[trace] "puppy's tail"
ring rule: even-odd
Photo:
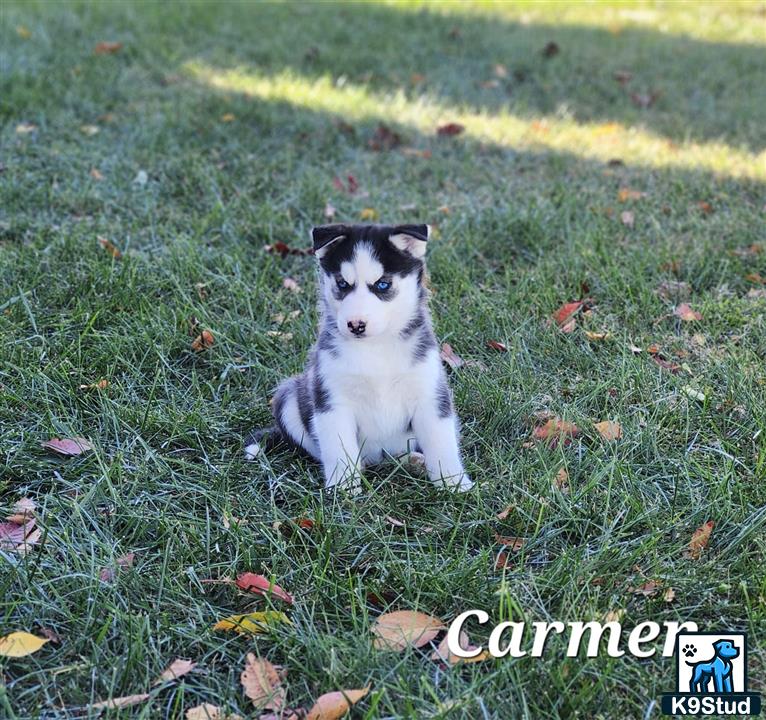
[[[246,437],[244,450],[245,458],[250,461],[254,460],[262,453],[267,453],[275,449],[288,445],[282,431],[275,425],[269,427],[255,430]]]

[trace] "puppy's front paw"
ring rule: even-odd
[[[349,495],[354,496],[361,494],[362,488],[361,475],[356,474],[345,477],[340,482],[325,482],[325,490],[332,491],[341,491]]]
[[[326,479],[325,486],[325,490],[340,490],[351,495],[358,495],[362,489],[362,474],[358,467],[349,467],[341,468],[339,465],[332,474]]]
[[[468,492],[474,487],[474,483],[466,472],[462,472],[452,476],[442,477],[435,481],[436,487],[443,487],[453,492]]]
[[[245,459],[248,461],[254,461],[257,457],[262,451],[261,446],[257,442],[253,442],[245,447],[244,452]]]

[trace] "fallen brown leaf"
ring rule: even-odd
[[[94,53],[99,55],[108,54],[113,54],[119,52],[124,45],[120,42],[100,41],[102,42],[97,43],[94,49]]]
[[[375,132],[368,142],[368,147],[372,150],[378,152],[394,149],[402,144],[402,137],[385,124],[381,123],[376,129]]]
[[[104,176],[102,174],[98,169],[94,167],[90,170],[90,174],[91,178],[95,180],[100,182],[104,180]]]
[[[565,445],[571,444],[571,439],[579,435],[579,428],[573,423],[568,422],[556,417],[548,420],[544,425],[535,427],[532,435],[534,440],[543,441],[547,441],[554,449],[560,441]]]
[[[217,706],[208,703],[204,703],[187,710],[186,716],[186,720],[243,720],[241,716],[227,713]]]
[[[95,383],[87,384],[82,384],[78,386],[78,390],[103,390],[107,388],[110,384],[108,380],[103,379]]]
[[[561,467],[558,471],[555,477],[554,482],[555,487],[565,494],[568,494],[570,490],[569,485],[569,474],[565,467]]]
[[[653,362],[663,369],[667,370],[673,374],[678,374],[682,369],[680,365],[671,361],[669,361],[656,354],[652,354],[652,358]]]
[[[214,337],[209,330],[204,330],[192,341],[191,348],[194,352],[200,353],[213,346],[214,342]]]
[[[665,591],[663,595],[663,599],[665,603],[670,603],[674,601],[676,596],[675,590],[671,587],[668,587]]]
[[[98,236],[97,239],[100,246],[106,251],[114,258],[117,259],[121,258],[122,253],[111,241],[106,238],[102,236]]]
[[[454,351],[451,345],[445,342],[442,346],[440,353],[440,358],[448,365],[455,370],[464,364],[464,360],[458,355]]]
[[[488,348],[501,352],[507,352],[507,346],[503,343],[499,341],[493,340],[487,340],[486,344]]]
[[[646,597],[652,597],[656,595],[663,586],[662,582],[653,580],[651,580],[635,587],[629,587],[628,591],[634,594],[642,595]]]
[[[556,310],[552,316],[552,320],[562,332],[570,333],[574,330],[576,323],[575,317],[590,300],[579,300],[566,303]]]
[[[593,424],[595,428],[604,440],[610,441],[617,440],[622,438],[622,430],[621,425],[617,422],[608,420]]]
[[[30,552],[33,546],[37,544],[41,537],[41,531],[36,526],[36,520],[33,518],[21,523],[12,522],[0,523],[0,550],[14,552],[23,556]]]
[[[462,124],[451,122],[453,123],[448,123],[437,128],[437,135],[442,136],[455,136],[460,134],[464,132],[465,128]]]
[[[12,514],[6,518],[9,523],[20,525],[24,524],[34,518],[36,510],[36,503],[30,498],[26,497],[17,501],[12,508]]]
[[[401,651],[409,647],[419,648],[433,640],[439,633],[446,628],[441,620],[421,612],[403,610],[384,614],[378,617],[372,627],[372,632],[374,636],[374,648],[379,649]]]
[[[688,303],[681,303],[675,308],[674,313],[675,316],[686,322],[697,321],[703,320],[701,313],[694,311]]]
[[[685,557],[692,560],[698,560],[707,546],[711,536],[715,524],[712,520],[704,523],[698,528],[694,532],[685,552]]]
[[[337,720],[347,714],[351,707],[366,696],[371,688],[367,687],[362,689],[356,689],[337,691],[324,694],[319,697],[306,716],[305,720]]]
[[[558,44],[553,41],[549,41],[544,47],[542,51],[542,55],[547,59],[549,59],[555,56],[560,52],[560,48]]]
[[[42,442],[41,445],[44,448],[65,456],[76,456],[84,453],[93,450],[92,444],[86,439],[79,437],[73,438],[54,438]]]
[[[154,685],[157,685],[175,680],[185,675],[195,668],[196,663],[188,660],[180,659],[174,659],[171,663],[157,678],[154,682]]]
[[[432,652],[430,659],[436,662],[443,662],[451,665],[455,665],[461,663],[474,663],[483,661],[491,657],[488,651],[484,651],[473,657],[467,658],[460,657],[452,653],[449,648],[447,635],[445,634],[437,649]],[[458,645],[464,650],[469,651],[478,649],[471,644],[467,631],[460,631]]]
[[[286,696],[286,689],[282,686],[280,676],[273,664],[266,659],[258,658],[250,652],[246,658],[245,668],[241,674],[241,683],[248,698],[250,698],[257,709],[271,709],[278,712],[284,707]]]
[[[502,536],[495,532],[495,541],[499,544],[503,545],[515,552],[520,551],[526,542],[525,538],[513,536]]]
[[[506,519],[515,508],[514,504],[509,505],[503,510],[496,515],[497,519],[502,521]]]
[[[313,249],[309,248],[298,248],[292,247],[281,241],[278,241],[272,244],[268,244],[264,246],[264,251],[268,253],[278,254],[283,258],[289,255],[295,255],[304,256],[313,254]]]
[[[648,193],[624,187],[619,189],[618,194],[618,201],[623,203],[629,200],[638,200],[646,197]]]

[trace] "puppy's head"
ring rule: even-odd
[[[425,251],[429,232],[428,225],[325,225],[314,228],[312,232],[314,250],[320,266],[321,292],[327,312],[335,322],[342,337],[359,340],[382,335],[389,331],[397,331],[408,321],[421,299]]]

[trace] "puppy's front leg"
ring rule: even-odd
[[[314,424],[317,436],[322,464],[325,476],[325,488],[329,489],[338,486],[355,493],[361,490],[360,450],[357,437],[357,429],[352,413],[339,409],[333,409],[327,412],[317,413],[314,417]]]
[[[437,486],[445,486],[453,490],[461,492],[469,490],[473,487],[473,482],[463,468],[458,441],[458,422],[453,410],[450,392],[444,377],[440,376],[435,392],[424,394],[414,415],[412,423],[416,438],[424,454],[426,468],[431,479]]]

